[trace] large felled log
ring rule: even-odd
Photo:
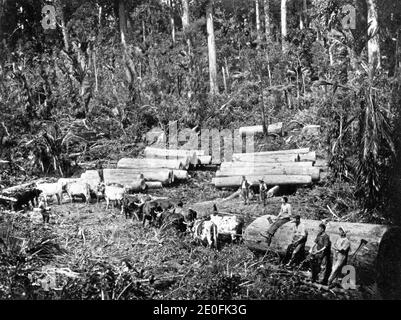
[[[241,135],[246,134],[250,134],[263,133],[263,126],[261,125],[255,125],[257,126],[252,126],[240,127],[239,130],[239,134]],[[275,134],[282,135],[283,131],[283,123],[281,122],[280,122],[268,125],[268,134]]]
[[[124,185],[129,185],[134,181],[140,179],[144,179],[148,181],[159,181],[163,184],[171,184],[174,180],[173,171],[169,169],[164,169],[146,170],[148,171],[143,170],[139,172],[133,169],[103,169],[104,182],[107,184],[116,183]]]
[[[133,180],[130,184],[126,185],[124,185],[126,189],[130,192],[140,192],[146,190],[148,187],[144,179]]]
[[[174,159],[169,159],[147,158],[142,159],[134,158],[123,158],[119,160],[117,164],[117,168],[133,168],[137,169],[156,168],[162,168],[177,169],[181,170],[184,169],[188,169],[189,165],[189,158],[185,157],[178,160]]]
[[[4,189],[1,192],[4,194],[12,195],[16,193],[32,189],[35,187],[35,182],[29,182],[31,183],[27,183],[11,187]]]
[[[255,186],[259,184],[259,180],[262,178],[267,185],[306,185],[312,183],[312,179],[310,176],[302,175],[262,175],[258,176],[245,176],[250,184]],[[230,177],[217,177],[212,179],[212,183],[218,188],[231,188],[240,187],[242,179],[241,176],[232,176]]]
[[[100,176],[97,170],[87,170],[87,171],[81,174],[80,180],[89,184],[91,189],[92,190],[96,190],[101,180]]]
[[[223,162],[220,166],[220,170],[232,169],[241,168],[255,168],[253,167],[275,169],[286,167],[297,168],[302,168],[313,167],[313,163],[309,161],[307,162],[265,162],[267,163],[261,162],[248,162],[244,161],[244,162],[240,161],[242,162]]]
[[[187,180],[189,179],[189,175],[187,171],[185,170],[173,170],[174,180]]]
[[[148,189],[161,189],[162,187],[162,183],[158,181],[147,181],[146,184]]]
[[[197,155],[198,163],[199,164],[203,165],[207,165],[211,163],[212,159],[213,158],[209,155]]]
[[[17,202],[18,200],[16,198],[12,197],[8,197],[0,194],[0,199],[3,200],[10,202]]]
[[[303,154],[272,154],[274,155],[255,153],[233,153],[233,162],[239,161],[248,162],[275,162],[310,161],[316,161],[316,152],[310,152]]]
[[[198,161],[197,157],[198,155],[200,156],[204,155],[205,151],[203,150],[192,150],[170,149],[162,149],[158,148],[146,147],[144,151],[146,157],[149,158],[165,158],[170,159],[186,157],[190,157],[191,161],[192,164],[196,165]]]
[[[301,154],[305,154],[310,152],[310,148],[308,147],[306,148],[291,149],[283,150],[269,151],[265,151],[255,152],[259,155],[279,155],[296,154],[294,155]],[[255,154],[256,153],[247,153],[248,154]]]
[[[244,176],[253,175],[310,175],[313,181],[318,181],[320,177],[320,169],[313,167],[282,167],[273,169],[266,167],[246,167],[242,168],[238,168],[230,169],[232,168],[224,169],[220,170],[216,172],[216,177],[231,176],[239,176],[246,175]]]
[[[368,281],[373,281],[376,276],[383,278],[391,278],[398,283],[399,288],[401,284],[401,252],[395,242],[391,243],[392,239],[401,239],[401,229],[399,228],[382,225],[357,223],[337,222],[329,222],[326,227],[326,232],[329,236],[332,244],[339,238],[339,227],[342,227],[347,232],[347,236],[351,243],[350,258],[360,245],[362,239],[368,241],[356,254],[354,258],[348,260],[348,265],[353,265],[356,269],[357,283],[359,278]],[[252,250],[264,252],[269,248],[260,233],[265,234],[270,224],[267,218],[275,216],[265,215],[255,219],[245,230],[244,235],[244,239],[248,248]],[[284,252],[291,242],[292,236],[292,223],[287,223],[278,229],[272,240],[270,248]],[[313,244],[318,232],[318,227],[321,221],[313,220],[302,220],[308,232],[308,238],[306,244],[307,251]],[[398,274],[383,274],[382,268],[378,266],[397,263],[394,271]],[[380,261],[376,260],[379,255]]]

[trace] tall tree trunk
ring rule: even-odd
[[[368,9],[368,34],[369,38],[368,45],[368,59],[370,65],[376,68],[380,68],[381,64],[380,49],[379,37],[378,14],[377,9],[376,0],[366,0],[367,5]]]
[[[287,35],[287,0],[281,0],[281,29],[282,47],[282,51],[285,52],[286,50],[286,41],[285,39]]]
[[[271,39],[271,32],[270,25],[271,27],[270,10],[270,0],[264,0],[264,8],[265,26],[265,32],[266,40],[268,43]]]
[[[126,12],[125,1],[123,0],[118,0],[118,10],[119,22],[120,30],[121,42],[124,47],[125,48],[126,48],[127,28],[127,19]]]
[[[61,26],[63,38],[65,50],[67,53],[69,50],[69,36],[68,31],[66,25],[65,18],[63,10],[63,8],[61,8]]]
[[[3,35],[3,30],[4,8],[4,0],[0,0],[0,44],[2,43]]]
[[[309,26],[309,24],[307,12],[307,0],[303,0],[302,2],[302,6],[301,23],[303,28],[308,28]]]
[[[169,1],[170,11],[170,17],[171,33],[173,45],[174,45],[176,41],[175,32],[175,27],[174,14],[173,9],[174,11],[174,2],[171,0]]]
[[[189,26],[189,5],[188,0],[182,0],[182,25],[185,32]]]
[[[218,93],[217,78],[216,56],[215,39],[214,35],[213,16],[213,0],[209,0],[206,10],[207,29],[208,39],[208,46],[209,66],[210,88],[210,94],[214,94]]]
[[[260,39],[261,41],[260,34],[260,17],[259,4],[259,0],[255,0],[255,4],[256,26],[257,36],[258,46],[260,46]]]
[[[182,18],[181,16],[182,21],[183,31],[185,32],[188,30],[189,26],[189,5],[188,0],[182,0]],[[191,46],[191,41],[188,35],[186,35],[187,39],[188,53],[190,56]]]

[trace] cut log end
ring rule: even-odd
[[[380,296],[384,299],[401,299],[401,227],[392,227],[382,237],[378,251],[376,265],[376,278],[377,286]]]

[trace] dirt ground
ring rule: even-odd
[[[143,228],[140,222],[123,218],[117,208],[105,210],[105,202],[86,204],[78,202],[70,203],[66,197],[62,205],[52,204],[50,223],[46,228],[42,223],[41,216],[30,212],[20,213],[2,212],[0,226],[12,231],[13,237],[28,240],[12,252],[3,252],[0,274],[0,298],[7,299],[168,299],[364,299],[370,298],[370,289],[359,286],[357,290],[344,290],[340,288],[329,290],[308,284],[308,275],[303,271],[292,271],[280,266],[278,253],[270,253],[262,257],[256,256],[242,243],[236,244],[230,243],[223,245],[219,251],[194,243],[189,235],[178,235],[172,230],[161,231],[148,227]],[[184,201],[186,207],[211,209],[213,203],[217,203],[220,210],[243,215],[248,225],[257,216],[269,213],[277,213],[279,206],[279,197],[270,199],[265,209],[255,201],[245,207],[239,199],[223,202],[217,199],[230,195],[233,191],[219,191],[209,184],[213,172],[197,172],[190,182],[161,190],[154,190],[151,194]],[[297,190],[291,198],[295,209],[305,217],[317,217],[328,215],[319,211],[323,205],[299,200],[305,198],[305,193],[309,193],[309,199],[316,195],[316,189]]]

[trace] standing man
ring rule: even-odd
[[[333,281],[338,275],[341,271],[342,267],[347,264],[348,255],[350,250],[350,241],[346,238],[346,233],[342,227],[339,228],[340,234],[340,236],[335,243],[333,247],[334,251],[334,263],[332,271],[328,280],[328,284],[331,285]]]
[[[264,208],[266,205],[266,198],[267,186],[265,182],[263,180],[259,180],[259,195],[260,203],[263,203]]]
[[[241,189],[242,196],[244,200],[244,204],[249,204],[249,192],[250,184],[247,180],[245,176],[242,176]]]
[[[46,225],[46,223],[49,223],[50,217],[50,208],[46,206],[45,196],[42,195],[41,197],[40,195],[39,202],[37,210],[41,212],[43,220],[44,225]]]
[[[294,220],[291,222],[294,222],[292,243],[288,246],[285,257],[284,262],[288,261],[289,262],[285,265],[289,267],[293,265],[297,264],[304,259],[305,249],[305,242],[306,244],[308,234],[305,227],[304,223],[302,223],[300,215],[296,215]]]
[[[311,248],[309,252],[311,256],[312,260],[311,262],[312,266],[312,277],[311,279],[312,283],[317,281],[321,271],[322,263],[324,266],[323,270],[324,274],[323,279],[320,283],[324,285],[328,285],[327,284],[331,269],[331,261],[330,257],[331,247],[331,243],[329,237],[325,231],[327,227],[322,222],[319,226],[319,232],[315,240],[314,244]]]
[[[288,202],[288,198],[284,195],[281,200],[281,207],[280,212],[277,216],[275,220],[269,227],[265,235],[261,233],[260,234],[267,239],[267,243],[269,247],[272,239],[272,238],[277,230],[279,228],[284,224],[290,221],[291,220],[292,212],[292,208],[290,204]]]

